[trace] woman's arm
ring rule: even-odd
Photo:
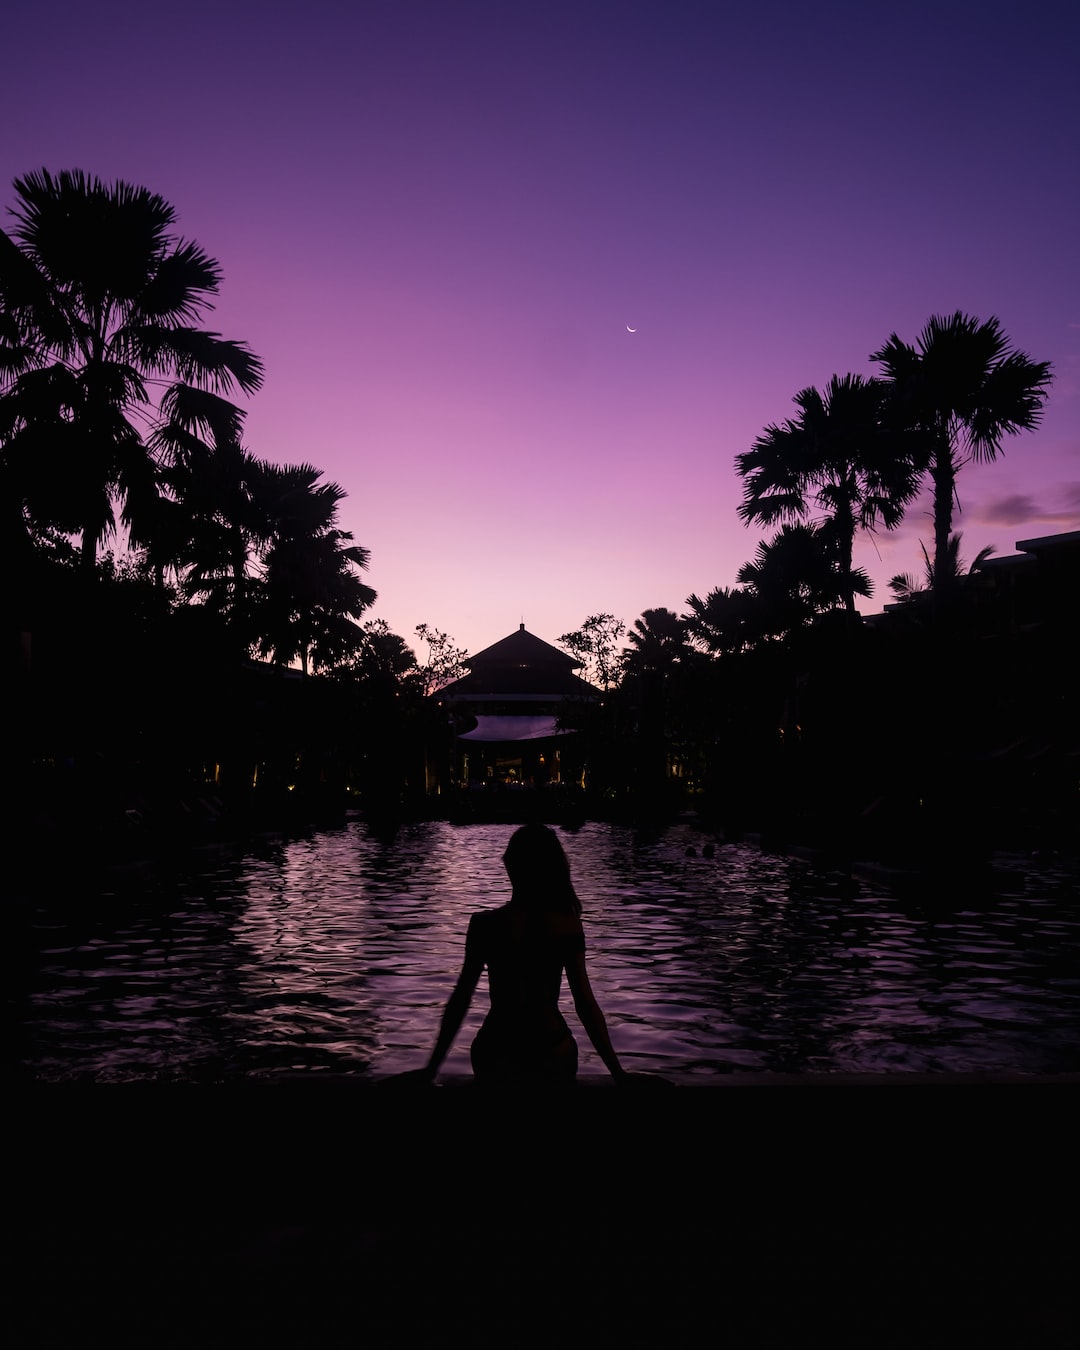
[[[622,1067],[612,1046],[604,1016],[593,993],[587,971],[585,955],[582,950],[568,960],[565,968],[576,1011],[587,1034],[596,1051],[612,1075],[619,1080],[628,1076]]]
[[[449,1050],[467,1012],[484,966],[483,960],[470,950],[467,943],[465,961],[454,989],[445,1008],[435,1046],[423,1073],[429,1079],[434,1078]]]

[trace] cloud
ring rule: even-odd
[[[1059,484],[1049,492],[1048,499],[1055,504],[1051,507],[1043,506],[1028,494],[1016,493],[985,500],[978,508],[977,517],[980,524],[1002,526],[1024,526],[1035,523],[1041,523],[1076,528],[1080,520],[1080,480]]]
[[[992,499],[979,510],[980,523],[991,525],[1016,525],[1025,523],[1034,519],[1041,519],[1043,514],[1032,497],[1026,494],[1013,494],[1006,496]]]

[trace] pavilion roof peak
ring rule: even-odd
[[[522,621],[517,630],[481,651],[469,656],[465,663],[472,671],[486,666],[503,665],[558,668],[573,670],[581,667],[584,662],[527,631]]]

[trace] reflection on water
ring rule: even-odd
[[[991,895],[891,897],[879,886],[816,874],[803,862],[721,844],[712,857],[686,855],[703,838],[682,825],[646,838],[624,827],[591,823],[564,839],[585,911],[593,983],[627,1067],[706,1076],[735,1071],[1074,1071],[1080,1067],[1080,917],[1075,876],[1022,871]],[[468,913],[508,898],[500,857],[512,827],[416,823],[382,840],[360,822],[194,871],[119,884],[111,891],[24,906],[14,1001],[19,1063],[37,1080],[229,1080],[303,1071],[382,1075],[422,1064],[461,961]],[[487,1004],[484,982],[444,1072],[468,1073],[468,1046]],[[581,1034],[581,1070],[604,1071]]]

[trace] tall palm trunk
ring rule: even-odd
[[[848,615],[852,616],[856,613],[855,596],[855,588],[853,578],[853,553],[856,524],[849,497],[837,506],[832,524],[836,539],[837,563],[842,598]]]
[[[97,549],[97,540],[94,533],[89,529],[83,531],[81,546],[81,567],[84,575],[91,576],[96,572]]]
[[[938,430],[937,441],[929,471],[933,489],[934,559],[932,590],[935,606],[940,606],[953,580],[953,572],[949,565],[957,469],[951,436],[946,425]]]

